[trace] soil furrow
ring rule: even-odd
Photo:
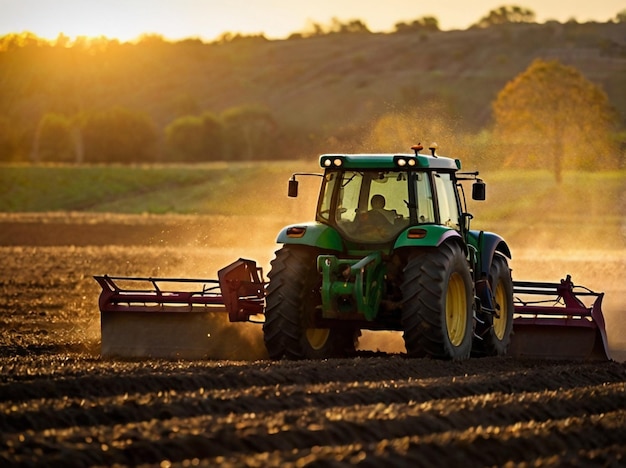
[[[94,405],[89,401],[66,395],[62,397],[61,403],[49,398],[34,402],[3,404],[0,409],[4,409],[4,417],[0,424],[0,429],[6,431],[32,429],[39,430],[56,427],[71,427],[81,420],[81,424],[104,424],[116,417],[118,422],[135,422],[152,418],[163,419],[169,417],[187,417],[203,414],[223,415],[233,413],[238,414],[295,410],[309,407],[330,408],[342,406],[361,405],[417,403],[440,399],[450,400],[498,392],[502,386],[510,390],[509,379],[515,379],[516,375],[510,375],[496,386],[480,377],[455,378],[452,382],[448,378],[400,381],[367,382],[363,386],[356,381],[340,392],[340,384],[334,382],[323,385],[304,386],[300,385],[287,385],[279,389],[275,386],[225,391],[205,390],[201,386],[191,394],[170,389],[156,393],[148,392],[141,394],[125,394],[117,398],[108,397]],[[530,379],[522,379],[523,384],[517,384],[516,388],[502,393],[517,394],[532,391],[537,385]],[[151,389],[167,388],[155,381]],[[556,385],[548,385],[544,379],[542,386],[548,390]],[[561,393],[569,389],[558,387]],[[608,383],[605,375],[602,384]],[[37,410],[27,409],[36,406]]]
[[[511,359],[476,359],[464,369],[453,363],[444,363],[428,360],[412,360],[394,357],[357,359],[353,363],[342,360],[330,360],[316,363],[307,361],[284,363],[261,363],[216,367],[215,363],[207,363],[206,367],[195,367],[189,370],[167,370],[168,363],[163,371],[159,361],[153,361],[147,367],[137,368],[131,366],[131,372],[119,370],[124,366],[114,365],[109,370],[102,366],[98,372],[66,377],[56,376],[53,372],[39,376],[27,376],[28,380],[36,379],[38,385],[30,385],[28,381],[10,381],[0,385],[1,399],[9,401],[61,397],[79,398],[96,395],[100,397],[149,392],[155,388],[173,390],[178,392],[205,389],[239,389],[251,386],[265,387],[322,384],[333,382],[349,385],[354,382],[387,381],[390,387],[398,381],[431,377],[451,377],[448,386],[444,385],[436,391],[441,397],[453,397],[471,390],[472,384],[471,377],[480,369],[486,367],[491,370],[479,376],[477,386],[483,388],[480,380],[490,379],[489,391],[506,391],[510,392],[575,387],[594,383],[594,379],[600,378],[607,382],[622,381],[626,379],[626,367],[620,364],[610,362],[597,364],[563,363],[552,361],[543,361],[530,364],[523,362],[516,363]],[[41,381],[41,377],[52,377],[48,387]],[[517,370],[511,372],[511,366],[517,366]]]
[[[316,445],[339,444],[343,445],[366,444],[377,440],[381,435],[393,439],[469,430],[480,420],[482,427],[496,428],[489,431],[497,433],[499,427],[547,422],[558,420],[566,421],[576,418],[607,414],[613,411],[623,411],[626,407],[626,396],[623,383],[561,392],[543,392],[522,395],[492,394],[458,400],[443,400],[421,404],[357,406],[332,408],[324,410],[316,407],[295,411],[261,411],[265,406],[260,400],[258,413],[237,417],[231,414],[227,417],[201,416],[185,418],[175,417],[164,420],[149,417],[142,423],[129,423],[121,413],[113,412],[108,421],[97,427],[95,418],[89,431],[119,446],[124,445],[129,450],[138,443],[143,447],[152,440],[160,440],[164,437],[182,444],[190,437],[194,438],[198,434],[222,448],[222,453],[246,450],[263,452],[280,449],[284,438],[292,439],[291,448],[301,450]],[[20,448],[52,444],[69,452],[80,449],[85,440],[78,435],[85,429],[73,425],[67,430],[26,431],[26,435],[3,436],[4,445],[13,447],[16,452]],[[176,411],[163,411],[160,416],[168,415]],[[28,443],[20,443],[20,439],[27,439]]]

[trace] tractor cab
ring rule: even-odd
[[[410,226],[438,224],[460,231],[460,204],[456,189],[455,172],[458,168],[455,160],[421,155],[323,155],[320,164],[326,168],[318,203],[316,221],[333,227],[347,240],[359,243],[389,243]]]

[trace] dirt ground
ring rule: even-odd
[[[284,220],[217,218],[51,214],[47,215],[0,215],[0,465],[5,466],[339,466],[351,464],[370,466],[626,466],[625,284],[626,264],[624,252],[520,252],[511,264],[519,279],[556,280],[570,272],[576,282],[607,293],[604,308],[613,361],[598,363],[501,359],[474,359],[459,363],[404,358],[399,334],[366,334],[360,354],[353,359],[291,362],[266,361],[258,324],[228,325],[223,319],[215,336],[213,359],[193,361],[140,360],[128,361],[101,359],[97,284],[93,274],[214,277],[217,269],[244,255],[267,267],[272,256],[274,236]]]

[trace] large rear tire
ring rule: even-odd
[[[265,344],[271,359],[319,359],[344,356],[355,351],[356,341],[356,330],[348,328],[315,328],[314,321],[316,308],[321,304],[320,288],[321,280],[316,263],[319,252],[315,249],[307,246],[286,245],[276,252],[276,257],[271,263],[271,269],[268,274],[269,283],[266,301],[265,323],[263,327]]]
[[[489,314],[485,314],[481,318],[484,323],[481,327],[484,330],[478,330],[478,334],[482,339],[478,348],[482,350],[484,355],[493,356],[500,356],[505,355],[511,340],[513,321],[514,307],[513,294],[513,284],[510,269],[506,258],[501,255],[496,254],[493,259],[489,275],[489,284],[492,292],[493,304],[495,311],[495,315]]]
[[[474,324],[473,315],[473,284],[468,263],[460,247],[449,242],[435,249],[416,250],[410,257],[404,270],[404,278],[402,286],[403,300],[402,322],[406,349],[409,357],[421,357],[428,356],[440,359],[460,360],[469,358],[471,351]]]

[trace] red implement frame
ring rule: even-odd
[[[99,299],[99,306],[101,314],[101,353],[103,357],[137,357],[196,358],[207,357],[208,342],[215,327],[214,312],[228,312],[230,322],[247,321],[251,315],[263,314],[265,289],[262,272],[252,260],[240,259],[218,272],[219,280],[209,279],[154,278],[148,277],[93,276],[102,289]]]
[[[604,319],[601,307],[604,293],[596,293],[584,287],[574,285],[569,275],[558,283],[524,282],[514,282],[515,314],[512,339],[509,351],[512,356],[554,359],[595,360],[610,360]],[[587,298],[591,305],[586,305],[582,298]]]
[[[240,259],[218,271],[218,280],[207,279],[153,278],[94,276],[102,288],[99,300],[101,314],[102,356],[186,358],[190,359],[208,357],[210,336],[215,333],[215,312],[228,313],[229,322],[249,321],[251,316],[264,314],[265,283],[262,271],[253,260]],[[596,293],[584,287],[574,285],[569,275],[559,283],[514,282],[515,312],[512,339],[508,354],[519,357],[584,360],[609,360],[609,354],[604,319],[601,308],[604,293]],[[174,285],[174,290],[164,289],[167,284]],[[586,306],[583,297],[592,304]]]

